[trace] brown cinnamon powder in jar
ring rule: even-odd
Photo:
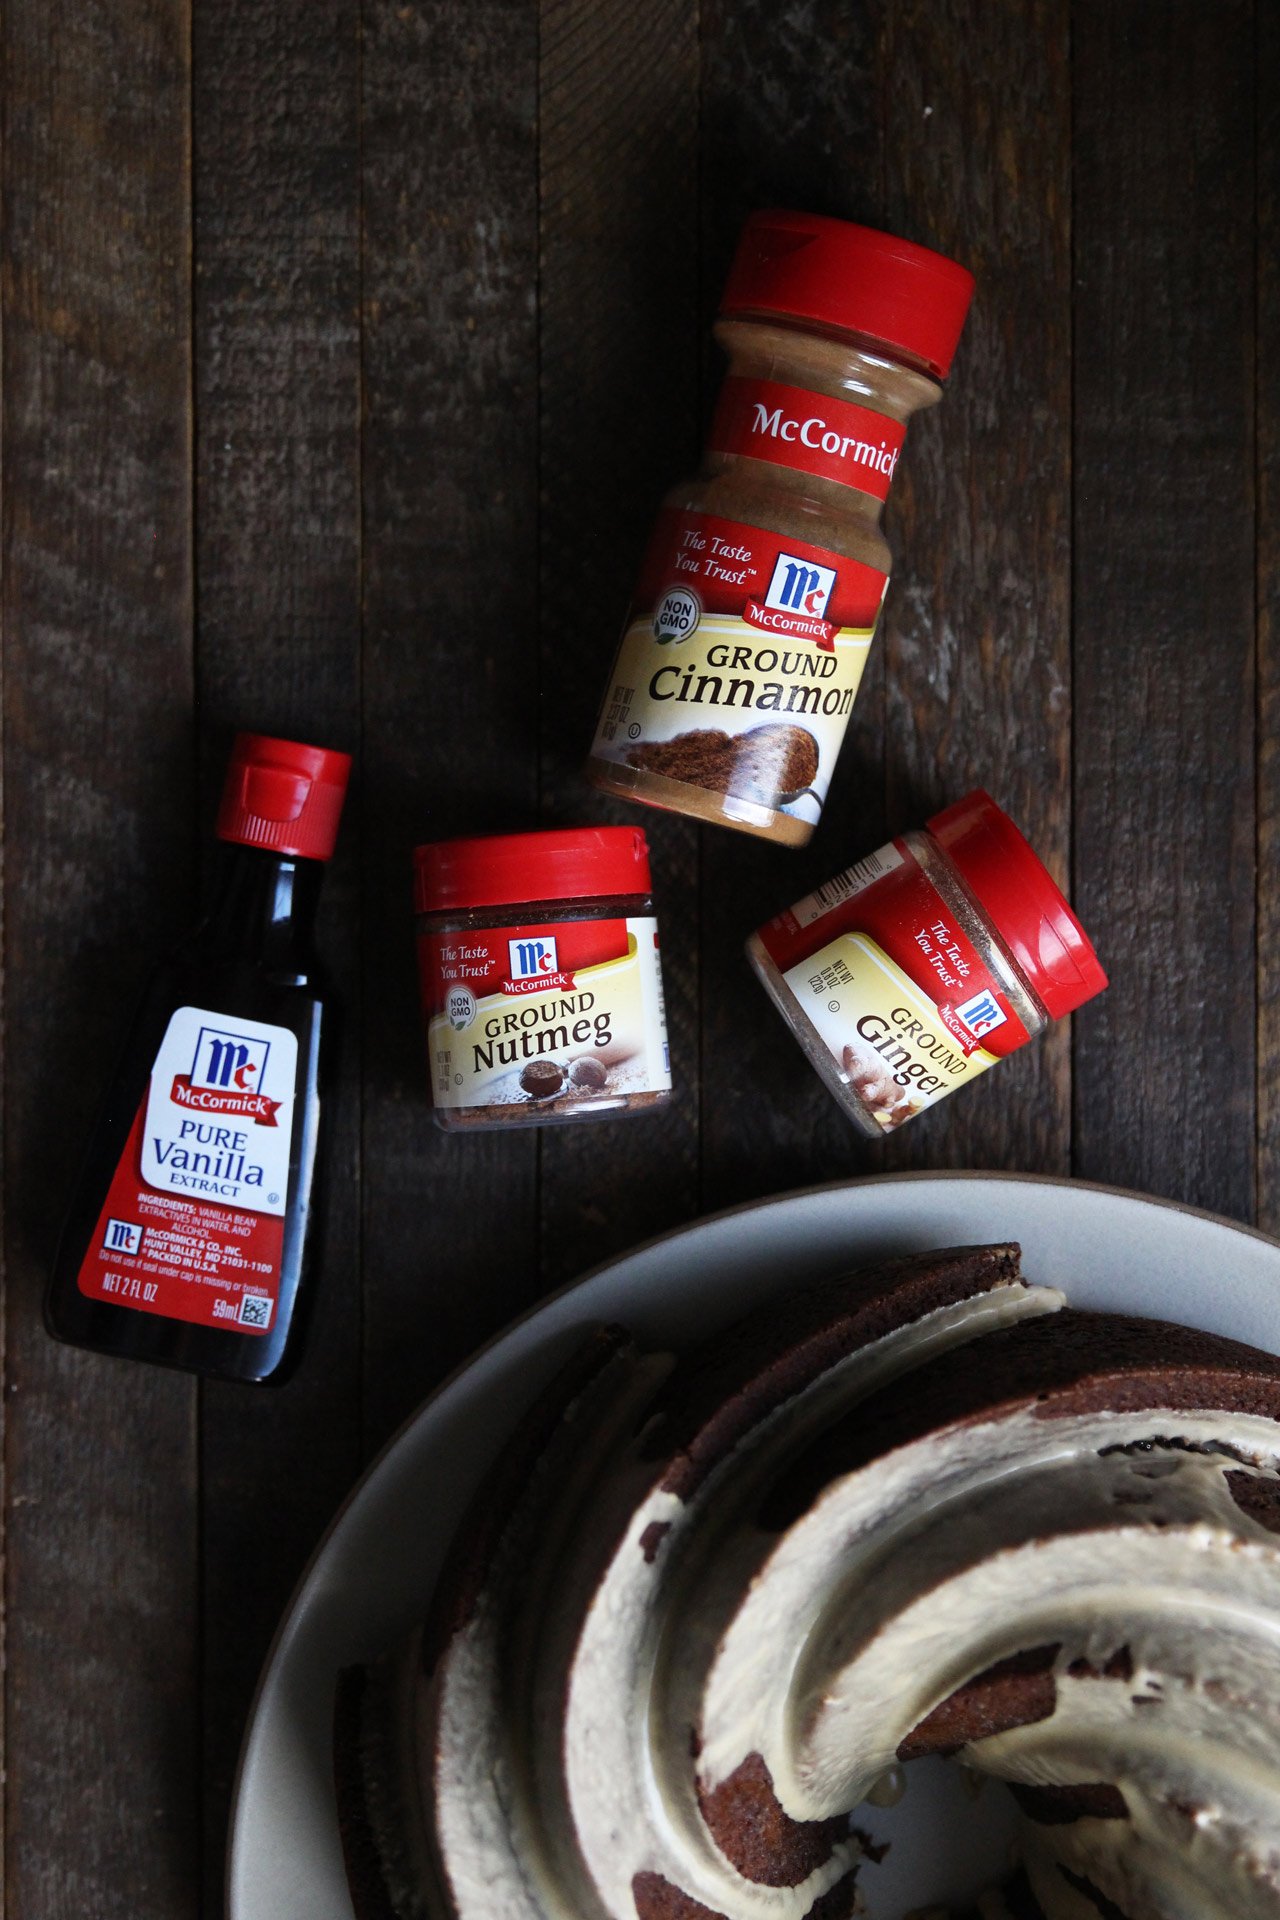
[[[794,800],[816,778],[819,762],[819,747],[812,734],[801,728],[776,724],[757,727],[735,736],[711,729],[679,734],[669,740],[646,743],[630,751],[628,764],[671,778],[699,786],[710,792],[730,794],[775,807],[784,800]]]
[[[696,730],[678,735],[667,741],[643,743],[628,755],[629,765],[719,792],[727,791],[732,772],[734,743],[729,735],[716,730]]]
[[[668,494],[646,557],[586,767],[589,780],[606,791],[793,845],[805,844],[818,820],[880,611],[892,558],[878,525],[911,413],[938,401],[974,284],[965,268],[911,243],[839,221],[789,212],[766,212],[749,219],[728,282],[715,334],[731,359],[701,473]]]

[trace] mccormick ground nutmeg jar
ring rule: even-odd
[[[668,1103],[672,1086],[648,848],[644,833],[632,827],[598,826],[449,841],[420,846],[415,853],[418,953],[435,1118],[444,1130],[555,1123],[644,1111]]]
[[[647,552],[587,763],[587,776],[603,790],[795,846],[807,843],[818,820],[878,619],[892,560],[879,524],[911,413],[938,401],[970,303],[973,277],[957,263],[904,240],[839,220],[771,210],[748,219],[726,288],[715,333],[731,359],[701,472],[668,494]]]
[[[820,1076],[862,1131],[874,1137],[894,1129],[981,1073],[1104,989],[1108,982],[1088,938],[1060,891],[1017,828],[985,792],[975,791],[928,821],[928,831],[904,833],[754,933],[747,946],[750,962]]]

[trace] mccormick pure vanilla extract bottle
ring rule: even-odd
[[[313,923],[325,863],[332,854],[350,770],[349,755],[265,736],[241,733],[234,744],[216,828],[219,842],[210,911],[193,933],[153,975],[133,1024],[70,1207],[46,1298],[46,1324],[55,1337],[95,1350],[251,1382],[279,1381],[297,1360],[315,1233],[315,1175],[324,1104],[322,1078],[329,1023],[313,949]]]

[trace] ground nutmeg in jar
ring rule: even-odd
[[[989,1068],[1104,989],[1108,981],[1088,938],[1052,878],[1008,816],[980,789],[932,818],[926,831],[904,833],[765,925],[747,942],[750,962],[822,1079],[861,1130],[874,1138],[893,1130]]]
[[[730,359],[701,472],[667,495],[644,561],[587,764],[588,778],[606,791],[798,847],[808,841],[820,815],[881,609],[892,560],[879,523],[911,414],[938,401],[968,309],[974,280],[963,266],[911,242],[835,219],[769,210],[748,219],[726,287],[715,332]]]
[[[648,848],[644,833],[631,827],[597,826],[423,844],[415,852],[418,953],[435,1119],[443,1129],[560,1123],[644,1111],[669,1102],[672,1086]]]

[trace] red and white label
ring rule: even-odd
[[[697,621],[679,630],[669,629],[662,615],[667,597],[685,587],[696,597],[698,616],[733,615],[762,629],[817,640],[845,629],[868,634],[876,625],[888,577],[876,567],[806,542],[710,514],[667,508],[660,512],[635,591],[634,615],[651,615],[653,637],[663,643],[691,640]],[[779,617],[789,624],[771,629],[764,622]]]
[[[884,1130],[891,1130],[1026,1043],[1030,1036],[1002,987],[904,840],[879,850],[761,928],[758,937],[779,971],[796,1007],[830,1052],[843,1081]]]
[[[79,1275],[80,1290],[91,1298],[167,1317],[249,1334],[265,1334],[272,1326],[279,1289],[297,1067],[297,1040],[291,1030],[184,1006],[173,1013],[152,1069],[147,1096],[138,1109]]]
[[[725,808],[742,819],[783,811],[811,821],[818,817],[850,714],[887,585],[887,576],[875,566],[795,537],[707,513],[675,508],[662,510],[647,551],[593,746],[593,755],[725,796]]]
[[[651,916],[562,921],[454,933],[422,932],[417,943],[434,1103],[440,1109],[514,1105],[532,1113],[547,1112],[549,1099],[571,1099],[575,1105],[615,1105],[628,1094],[671,1087],[656,924]]]
[[[808,965],[835,940],[849,934],[867,935],[931,1003],[944,1027],[968,1054],[980,1046],[1001,1057],[1026,1043],[1029,1037],[1000,984],[954,917],[906,841],[895,841],[871,854],[759,929],[759,937],[781,973]]]
[[[903,423],[863,406],[772,381],[732,377],[724,383],[708,440],[711,451],[755,458],[849,486],[883,501],[887,498],[905,436]]]
[[[193,1086],[189,1075],[175,1075],[170,1092],[170,1098],[173,1104],[205,1113],[229,1114],[251,1119],[257,1124],[274,1128],[279,1104],[259,1093],[230,1091],[220,1092],[211,1088]]]

